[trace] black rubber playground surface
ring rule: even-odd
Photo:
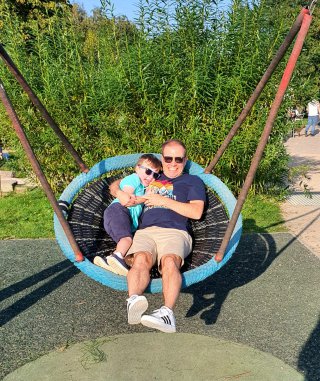
[[[205,281],[182,291],[176,311],[178,333],[196,334],[243,344],[273,355],[304,375],[304,381],[320,381],[320,322],[319,317],[320,295],[320,260],[288,233],[273,234],[252,234],[243,236],[237,251],[227,265]],[[79,272],[63,255],[54,240],[9,240],[0,242],[0,301],[1,305],[0,326],[0,379],[25,364],[55,350],[62,350],[75,343],[106,336],[152,332],[143,326],[128,326],[126,320],[126,293],[113,290],[100,285]],[[148,295],[150,310],[161,306],[161,295]]]

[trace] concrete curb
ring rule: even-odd
[[[142,333],[118,336],[103,337],[96,340],[79,343],[67,348],[52,352],[18,369],[6,377],[2,381],[20,381],[33,380],[68,381],[75,380],[79,381],[132,380],[142,381],[146,380],[206,380],[215,381],[240,379],[244,381],[303,381],[304,377],[282,361],[268,354],[247,346],[215,338],[183,333],[173,335],[158,333]]]

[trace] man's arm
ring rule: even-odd
[[[119,179],[110,184],[109,189],[112,196],[116,197],[123,206],[127,207],[131,206],[136,205],[136,197],[134,194],[130,194],[120,189],[120,183],[122,179]]]
[[[109,189],[111,194],[113,197],[117,197],[117,193],[120,189],[120,183],[122,179],[117,179],[119,180],[116,180],[109,185]]]
[[[122,190],[121,191],[126,193],[130,195],[130,199],[128,201],[121,193],[120,197],[122,197],[126,203],[131,202],[129,201],[134,202],[134,206],[135,205],[141,204],[145,202],[145,198],[142,196],[136,196],[134,193],[135,189],[133,187],[129,186],[124,186]],[[129,206],[131,206],[130,204]]]
[[[201,218],[204,208],[204,201],[200,200],[192,200],[186,203],[177,201],[167,197],[156,194],[144,195],[145,200],[146,198],[145,204],[148,206],[162,206],[172,210],[179,214],[188,218],[194,219],[196,220]]]

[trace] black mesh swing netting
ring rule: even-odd
[[[78,194],[71,207],[69,212],[68,219],[75,238],[82,252],[88,260],[93,261],[94,256],[103,254],[108,255],[112,253],[115,248],[115,244],[105,231],[103,225],[103,215],[104,211],[113,199],[109,191],[109,185],[115,180],[123,176],[113,176],[100,179],[88,185]],[[193,253],[186,258],[182,271],[183,272],[193,269],[204,264],[209,261],[218,250],[220,246],[228,224],[228,217],[223,205],[210,189],[207,189],[207,204],[201,220],[195,221],[191,221],[191,229],[193,237]],[[153,268],[151,274],[152,279],[160,277],[157,269]]]
[[[77,243],[85,257],[84,261],[78,262],[68,239],[56,215],[54,217],[54,225],[57,241],[66,257],[74,263],[84,274],[106,286],[122,291],[127,290],[127,282],[125,277],[113,273],[91,263],[95,255],[103,254],[108,255],[114,250],[115,244],[106,233],[103,226],[103,217],[104,211],[113,199],[109,192],[109,186],[115,179],[123,177],[132,172],[133,168],[141,154],[130,154],[105,159],[94,165],[89,172],[80,174],[68,185],[60,196],[59,203],[66,214]],[[192,253],[188,257],[182,270],[182,289],[203,280],[217,271],[231,258],[235,251],[240,239],[242,231],[242,219],[240,215],[233,233],[221,262],[215,261],[214,257],[221,245],[228,225],[228,216],[232,216],[236,203],[236,199],[225,184],[214,175],[204,173],[203,167],[189,160],[185,168],[185,172],[199,177],[204,183],[207,188],[207,206],[200,221],[191,221],[191,225],[194,245]],[[153,293],[162,292],[162,281],[157,270],[153,269],[147,291]]]

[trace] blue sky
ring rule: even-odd
[[[136,4],[138,4],[138,0],[115,0],[113,2],[115,9],[114,8],[114,13],[116,16],[125,15],[127,16],[129,20],[133,20],[135,17],[135,13],[137,8]],[[83,6],[83,7],[89,15],[93,8],[99,7],[102,5],[101,4],[100,0],[72,0],[72,2],[75,2]]]
[[[115,16],[119,16],[124,15],[128,17],[128,19],[133,21],[137,14],[138,9],[137,6],[139,2],[138,0],[115,0],[111,2],[114,4],[114,12]],[[93,8],[99,7],[102,5],[101,4],[100,0],[73,0],[70,2],[75,2],[83,6],[83,7],[89,15],[90,15]],[[227,4],[231,2],[231,0],[225,0],[224,3]]]

